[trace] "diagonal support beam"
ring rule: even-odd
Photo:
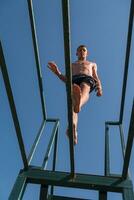
[[[24,174],[19,174],[17,178],[13,188],[9,197],[8,200],[16,200],[14,199],[19,200],[20,200],[24,197],[23,196],[27,183],[26,180],[28,179],[24,176],[22,175]]]
[[[47,117],[45,102],[43,87],[42,76],[41,68],[40,59],[38,45],[36,30],[36,26],[34,17],[34,13],[32,0],[27,0],[28,6],[29,15],[31,28],[32,36],[34,51],[36,65],[38,78],[39,90],[40,92],[41,102],[43,115],[44,121]]]
[[[128,73],[129,61],[131,46],[132,37],[133,25],[134,9],[134,0],[131,0],[130,11],[129,19],[128,32],[127,40],[126,53],[125,64],[124,75],[123,82],[122,93],[121,104],[120,111],[120,115],[119,119],[121,125],[122,124],[123,118],[124,109],[125,99],[126,91],[127,81]]]
[[[73,143],[74,145],[73,138],[73,117],[72,100],[72,77],[71,60],[71,53],[70,46],[71,48],[70,35],[70,19],[69,4],[69,0],[62,0],[62,8],[63,22],[64,40],[64,45],[65,57],[66,73],[67,81],[66,85],[67,93],[67,97],[68,115],[68,126],[69,136],[70,154],[70,163],[71,173],[74,177],[75,170],[74,161],[74,148]]]
[[[122,197],[123,195],[123,200],[134,200],[134,195],[133,188],[129,189],[124,189],[123,192]]]
[[[133,147],[134,131],[134,101],[133,104],[131,116],[129,131],[128,136],[126,148],[124,162],[122,174],[122,176],[125,180],[127,177],[129,164],[131,155],[132,147]]]
[[[6,64],[3,51],[2,49],[2,45],[0,41],[0,64],[3,77],[6,90],[6,91],[8,98],[9,103],[12,116],[16,132],[16,134],[18,141],[21,154],[21,155],[23,162],[25,168],[28,168],[28,164],[25,148],[22,135],[20,126],[18,117],[17,113],[14,99],[11,86],[9,77]]]

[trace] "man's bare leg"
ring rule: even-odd
[[[85,83],[81,83],[80,88],[78,85],[74,84],[73,86],[73,90],[74,104],[74,111],[75,113],[79,113],[81,109],[82,106],[88,101],[89,97],[90,87],[89,85]]]
[[[81,94],[80,103],[80,110],[81,108],[89,99],[90,86],[88,84],[84,83],[83,82],[80,86],[81,90]]]
[[[77,84],[73,84],[73,99],[74,103],[73,101],[74,107],[74,112],[76,113],[80,112],[80,108],[81,94],[81,89]]]
[[[74,144],[76,145],[78,141],[77,140],[77,130],[78,118],[78,114],[74,112],[73,113],[73,132]],[[68,127],[66,133],[69,138],[70,132],[69,134]]]

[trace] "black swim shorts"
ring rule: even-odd
[[[73,75],[72,77],[72,81],[73,85],[74,83],[80,86],[81,83],[84,82],[90,85],[91,89],[90,90],[91,93],[96,87],[96,80],[91,76],[89,76],[84,74],[81,74],[77,75]]]

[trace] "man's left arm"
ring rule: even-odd
[[[97,71],[97,66],[95,62],[93,65],[92,71],[93,69],[93,78],[98,82],[96,84],[97,96],[102,96],[102,87],[101,82],[98,76]]]

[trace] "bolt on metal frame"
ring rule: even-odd
[[[38,46],[34,16],[32,0],[27,0],[31,27],[34,51],[37,70],[38,79],[41,101],[42,104],[43,120],[40,127],[30,152],[28,156],[26,154],[25,148],[16,109],[9,77],[1,42],[0,43],[0,65],[3,77],[8,98],[10,107],[17,136],[24,167],[20,172],[17,178],[13,188],[9,197],[9,200],[22,199],[26,187],[28,183],[38,184],[41,185],[40,194],[39,200],[48,199],[52,199],[57,200],[63,199],[67,200],[68,199],[76,200],[79,198],[75,198],[59,197],[54,195],[54,186],[69,187],[95,190],[99,191],[99,200],[107,200],[107,192],[117,192],[122,193],[123,200],[134,200],[133,186],[129,176],[128,175],[128,170],[130,159],[133,142],[134,134],[134,102],[133,104],[126,148],[125,146],[124,137],[122,126],[124,108],[126,91],[127,77],[128,73],[129,59],[131,43],[133,23],[134,5],[134,0],[131,0],[128,34],[125,65],[122,93],[120,113],[120,117],[119,122],[105,122],[105,165],[104,176],[84,174],[75,173],[74,159],[73,132],[73,120],[72,116],[73,112],[72,107],[72,89],[71,58],[71,52],[70,45],[71,47],[70,36],[70,25],[69,0],[62,0],[62,8],[63,22],[64,38],[65,60],[67,81],[66,85],[67,95],[68,119],[70,136],[69,140],[70,150],[70,173],[62,172],[55,171],[56,167],[57,152],[59,123],[59,119],[51,119],[47,118],[44,94],[42,80],[41,66],[40,63]],[[110,158],[109,154],[110,150],[109,145],[109,126],[113,125],[119,126],[121,142],[122,152],[124,159],[123,169],[121,175],[114,175],[110,173]],[[51,135],[47,150],[41,167],[31,166],[30,164],[40,140],[44,130],[46,123],[54,123],[54,127]],[[52,171],[46,169],[48,160],[50,156],[53,146],[54,146]],[[48,188],[51,184],[51,195],[48,195]]]

